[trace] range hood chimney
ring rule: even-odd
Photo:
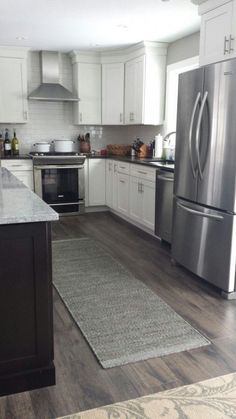
[[[49,51],[41,51],[41,85],[31,93],[27,98],[32,100],[49,101],[56,101],[77,102],[80,100],[77,98],[67,89],[60,84],[59,71],[59,52]]]

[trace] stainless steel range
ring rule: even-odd
[[[62,215],[77,215],[83,213],[85,209],[85,189],[84,168],[85,156],[80,155],[77,153],[44,153],[30,153],[33,159],[34,179],[34,185],[36,194],[38,195],[56,211]]]

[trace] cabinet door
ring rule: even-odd
[[[114,63],[112,64],[103,64],[102,67],[102,123],[106,125],[119,125],[123,124],[124,93],[124,63]]]
[[[126,215],[130,214],[129,213],[129,176],[127,175],[118,173],[118,197],[117,210],[123,214]]]
[[[109,159],[110,160],[106,160],[106,205],[111,208],[113,207],[113,165],[113,161]]]
[[[155,217],[155,182],[152,182],[143,180],[141,188],[142,188],[142,224],[153,231],[154,233]]]
[[[125,124],[137,124],[142,123],[143,111],[144,85],[144,79],[145,57],[143,56],[136,59],[128,61],[125,66]]]
[[[233,2],[231,1],[221,6],[202,15],[201,23],[200,42],[200,65],[204,65],[215,62],[225,60],[230,57],[229,50],[230,46],[229,44],[229,40],[231,32],[231,27],[233,8]]]
[[[141,222],[142,218],[142,195],[141,182],[139,178],[131,176],[130,179],[130,191],[129,198],[130,212],[130,216],[134,221]]]
[[[112,207],[113,209],[117,209],[118,205],[118,163],[119,162],[115,161],[113,163],[113,192],[112,203]]]
[[[19,58],[15,58],[1,57],[0,60],[0,123],[23,123],[27,122],[27,109],[27,79],[26,64],[25,59]]]
[[[33,172],[29,171],[18,171],[16,172],[12,172],[19,180],[23,182],[25,186],[27,186],[30,190],[34,190],[33,177]]]
[[[99,159],[90,159],[89,162],[89,206],[104,205],[105,205],[106,198],[105,189],[105,160]]]
[[[77,124],[101,124],[101,64],[80,63],[74,66],[75,73],[74,77],[77,83],[76,89],[79,96],[79,102],[74,105],[74,122]]]

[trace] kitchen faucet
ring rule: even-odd
[[[173,131],[168,133],[164,136],[163,141],[163,142],[167,140],[168,140],[171,135],[176,134],[176,131]]]

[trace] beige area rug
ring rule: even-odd
[[[69,419],[162,419],[222,419],[236,418],[236,373],[233,373],[194,384],[176,388],[155,394],[124,402],[114,404],[87,411],[63,417]]]

